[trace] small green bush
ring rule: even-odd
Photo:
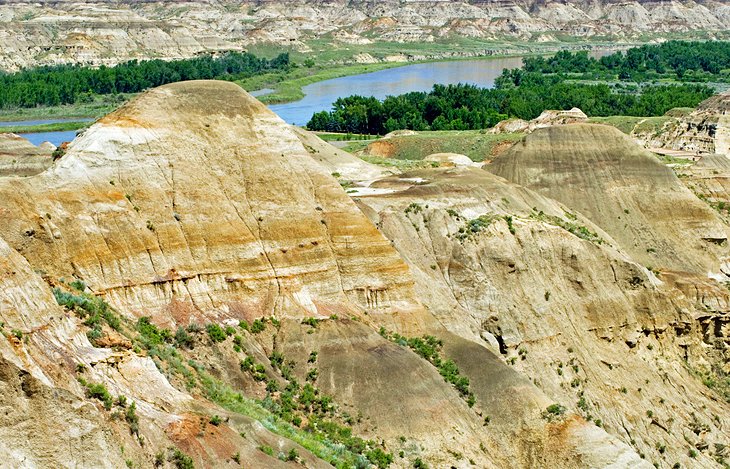
[[[319,320],[313,317],[310,317],[303,320],[302,319],[302,324],[308,325],[314,328],[316,328],[318,326]]]
[[[193,461],[191,457],[185,454],[177,448],[172,448],[172,453],[168,460],[174,465],[176,469],[194,469],[194,465]]]
[[[104,405],[105,409],[111,410],[113,403],[113,399],[111,395],[103,384],[99,383],[86,383],[85,381],[81,381],[82,385],[86,386],[86,393],[87,397],[97,399],[101,401]]]
[[[130,427],[130,432],[135,435],[139,435],[139,421],[138,417],[136,413],[136,402],[131,402],[131,403],[125,412],[125,419]]]
[[[251,326],[250,331],[255,334],[257,334],[265,330],[265,322],[260,319],[255,319],[257,320],[254,320]]]
[[[217,343],[225,341],[227,337],[226,333],[218,324],[210,323],[206,326],[206,330],[211,340],[215,343]]]

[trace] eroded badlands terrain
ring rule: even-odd
[[[13,467],[181,467],[190,460],[197,467],[327,467],[348,464],[399,467],[533,467],[724,467],[729,456],[727,233],[727,218],[653,155],[611,126],[577,123],[536,129],[481,168],[453,156],[434,159],[433,167],[405,173],[370,165],[290,126],[233,83],[200,81],[167,85],[147,92],[92,125],[43,171],[0,177],[0,409],[0,457]]]

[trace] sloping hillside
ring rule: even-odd
[[[439,306],[419,294],[410,268],[389,241],[348,197],[328,169],[315,162],[289,126],[237,86],[223,82],[185,82],[150,90],[90,127],[51,168],[33,177],[0,179],[0,267],[0,318],[5,336],[0,340],[5,406],[32,405],[25,416],[48,411],[50,394],[62,399],[46,428],[21,423],[4,428],[0,456],[18,466],[56,466],[108,467],[194,464],[198,467],[304,465],[308,467],[411,465],[501,467],[510,465],[570,468],[578,464],[647,467],[632,448],[575,414],[556,406],[552,397],[498,359],[478,338],[448,331],[434,314]],[[66,421],[78,424],[83,431],[67,432]]]
[[[494,160],[487,168],[491,172],[562,202],[568,207],[581,213],[612,236],[637,262],[653,268],[686,271],[702,275],[720,272],[719,259],[726,255],[727,228],[713,211],[682,184],[671,169],[659,162],[655,156],[637,146],[630,138],[613,127],[591,124],[574,124],[537,130]]]
[[[413,171],[377,183],[396,190],[388,194],[359,197],[359,204],[390,240],[412,269],[417,293],[446,329],[481,342],[561,404],[631,445],[644,459],[661,467],[722,467],[730,410],[726,383],[728,308],[729,296],[725,287],[700,276],[662,274],[658,277],[628,256],[619,242],[578,212],[553,200],[479,169],[461,167]],[[540,174],[544,177],[562,175],[557,165],[547,166]],[[616,192],[636,183],[626,178],[613,181]],[[495,414],[488,429],[500,427],[503,415]],[[466,370],[473,361],[461,355],[458,364]],[[543,146],[543,155],[550,156],[549,149]],[[536,170],[527,164],[528,175]]]

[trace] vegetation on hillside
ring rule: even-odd
[[[270,60],[261,58],[249,53],[229,52],[219,57],[206,56],[172,61],[153,60],[143,61],[134,60],[112,67],[91,68],[81,65],[64,65],[40,67],[11,74],[0,75],[0,109],[19,107],[23,108],[92,102],[97,95],[115,95],[121,93],[135,93],[153,87],[179,81],[199,79],[213,79],[238,80],[265,73],[288,70],[291,66],[288,53],[283,53]]]

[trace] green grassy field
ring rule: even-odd
[[[520,140],[524,136],[522,133],[490,134],[482,130],[471,130],[467,131],[434,131],[420,132],[416,135],[396,137],[381,141],[392,143],[392,153],[387,159],[416,161],[435,153],[456,153],[465,155],[474,161],[479,162],[490,159],[498,149],[500,145],[509,145]],[[343,149],[349,152],[356,152],[364,150],[371,142],[354,142]],[[363,159],[375,157],[364,152]]]
[[[44,124],[32,126],[18,126],[0,127],[0,133],[29,133],[44,132],[67,131],[79,130],[88,126],[91,122],[79,121],[72,121],[70,122],[65,122],[48,124]]]
[[[406,65],[409,63],[400,62],[394,63],[360,64],[329,67],[314,67],[310,68],[302,67],[297,68],[287,73],[273,73],[261,75],[235,82],[246,90],[251,91],[270,88],[275,92],[257,98],[265,104],[274,104],[290,102],[300,100],[305,96],[302,90],[304,86],[317,82],[336,78],[367,73]]]
[[[602,117],[590,117],[587,122],[609,125],[615,127],[622,132],[628,135],[633,133],[648,134],[646,133],[654,134],[658,133],[667,122],[671,121],[675,117],[666,116],[648,117],[618,116]]]
[[[81,103],[70,105],[43,107],[8,109],[0,109],[0,121],[15,121],[34,120],[52,118],[97,118],[109,113],[115,109],[133,95],[126,95],[119,99],[113,96],[98,96],[92,103]]]

